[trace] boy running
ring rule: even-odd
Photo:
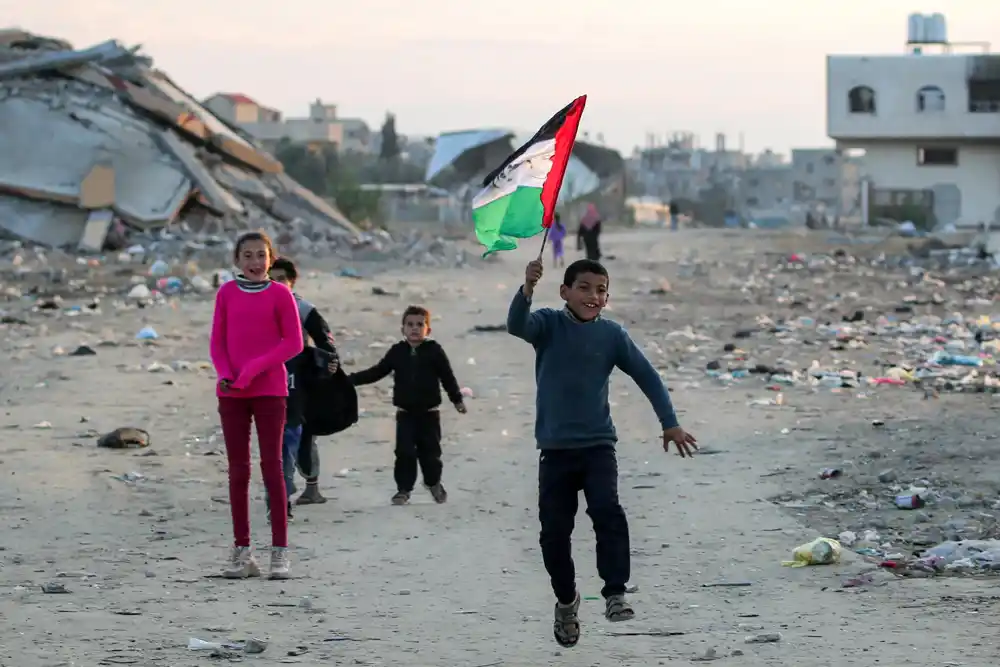
[[[430,313],[425,307],[409,306],[403,313],[401,331],[405,338],[391,347],[383,358],[373,367],[349,375],[354,386],[372,384],[393,373],[394,379],[392,403],[397,409],[394,478],[398,490],[391,498],[392,505],[404,505],[408,503],[417,479],[418,465],[422,474],[424,483],[438,504],[447,502],[447,493],[442,484],[440,406],[442,401],[441,384],[458,412],[464,414],[467,410],[458,384],[445,351],[436,341],[428,339],[430,332]]]
[[[304,401],[301,390],[296,384],[296,370],[310,354],[307,346],[300,355],[288,362],[289,387],[288,414],[283,443],[283,467],[288,499],[295,493],[294,476],[296,465],[306,481],[306,488],[296,501],[296,505],[319,504],[328,502],[318,489],[319,457],[315,437],[303,419]],[[335,360],[330,365],[330,372],[336,372],[338,364],[333,336],[327,323],[316,307],[293,292],[297,304],[306,346],[310,337],[316,347],[332,354]],[[269,272],[271,280],[294,290],[298,276],[297,267],[291,259],[280,257],[273,262]],[[291,505],[289,501],[289,516],[291,516]]]
[[[596,534],[597,570],[604,583],[602,594],[606,603],[605,615],[608,621],[627,621],[635,615],[624,594],[630,577],[630,549],[627,519],[618,497],[617,436],[609,408],[609,377],[616,366],[632,377],[652,405],[662,428],[664,452],[673,441],[680,456],[692,456],[697,440],[680,427],[667,390],[654,367],[619,324],[600,317],[608,299],[609,274],[598,261],[587,259],[574,262],[566,268],[559,295],[567,303],[563,310],[544,308],[531,313],[532,292],[544,272],[540,260],[527,265],[524,284],[515,295],[508,311],[507,332],[532,344],[536,352],[536,439],[539,455],[539,490],[540,546],[556,599],[553,630],[556,641],[563,647],[576,646],[581,632],[578,614],[580,603],[571,551],[571,536],[578,507],[578,494],[582,489]]]

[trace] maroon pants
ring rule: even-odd
[[[219,397],[219,411],[228,461],[230,501],[234,534],[234,545],[239,546],[250,546],[249,494],[251,478],[251,422],[255,423],[259,445],[261,470],[270,505],[272,546],[287,547],[287,503],[282,466],[282,440],[286,417],[286,398],[278,396],[260,396],[251,398]]]

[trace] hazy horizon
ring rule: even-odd
[[[530,132],[579,93],[590,97],[581,130],[603,134],[608,144],[628,153],[650,133],[695,132],[702,146],[713,147],[715,132],[726,132],[728,147],[736,148],[742,132],[748,152],[831,145],[825,134],[825,55],[841,53],[902,53],[908,14],[915,11],[946,13],[950,38],[955,41],[990,41],[1000,30],[1000,3],[953,2],[950,9],[894,0],[867,1],[842,0],[824,7],[781,0],[757,7],[737,0],[708,0],[689,6],[626,0],[591,7],[565,0],[529,4],[526,0],[476,4],[445,0],[368,0],[361,6],[341,0],[291,0],[284,2],[219,0],[195,6],[146,0],[147,7],[123,0],[41,0],[31,6],[0,0],[0,7],[11,26],[66,39],[79,48],[112,38],[129,45],[140,44],[157,66],[200,99],[217,92],[242,93],[289,116],[305,116],[316,97],[337,105],[342,117],[361,117],[377,130],[387,110],[395,113],[400,133],[421,135],[485,127],[506,127]]]

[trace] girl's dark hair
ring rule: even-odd
[[[272,261],[276,258],[276,254],[273,242],[267,234],[262,231],[247,232],[238,237],[234,249],[233,257],[234,261],[238,262],[240,253],[244,244],[248,242],[256,241],[263,242],[267,248],[270,261]]]

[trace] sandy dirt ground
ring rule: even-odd
[[[611,626],[603,620],[590,523],[581,510],[575,548],[583,596],[583,638],[576,649],[560,650],[551,635],[551,594],[537,544],[532,349],[504,332],[470,332],[475,325],[500,324],[537,241],[492,263],[462,271],[413,270],[356,281],[322,273],[305,277],[300,291],[319,306],[333,325],[346,361],[358,367],[375,361],[397,335],[399,312],[410,303],[427,304],[434,311],[433,334],[448,351],[461,383],[476,392],[466,416],[445,412],[445,478],[451,500],[439,507],[420,489],[409,507],[390,507],[393,424],[386,383],[360,392],[364,413],[356,428],[322,442],[323,484],[329,504],[297,509],[290,533],[295,578],[286,582],[218,580],[231,536],[225,469],[207,350],[211,302],[182,297],[170,306],[67,318],[33,314],[28,325],[4,324],[0,469],[0,663],[5,667],[124,665],[187,667],[228,660],[186,648],[190,637],[211,641],[257,637],[270,642],[265,653],[243,659],[257,664],[483,666],[700,664],[706,657],[728,665],[975,666],[997,664],[995,580],[943,578],[889,582],[885,585],[842,590],[840,580],[862,566],[850,553],[837,567],[782,568],[793,547],[820,534],[843,530],[853,520],[817,516],[771,499],[807,495],[820,468],[876,451],[896,452],[892,433],[954,453],[970,442],[979,443],[969,469],[997,465],[986,435],[995,420],[992,397],[961,395],[923,402],[913,391],[883,392],[879,401],[851,401],[849,397],[787,393],[785,405],[771,409],[747,406],[762,389],[717,386],[704,379],[704,352],[673,359],[666,337],[684,327],[731,329],[743,315],[737,290],[676,277],[678,260],[692,250],[737,266],[756,251],[750,238],[697,231],[609,234],[612,317],[624,323],[665,373],[683,424],[698,436],[706,453],[687,461],[662,453],[656,419],[636,386],[620,373],[612,381],[613,408],[621,439],[621,493],[631,524],[636,621]],[[95,435],[128,424],[149,429],[152,447],[133,451],[97,449]],[[255,470],[252,519],[257,547],[268,544],[262,486]],[[535,294],[542,305],[557,305],[559,276],[551,268]],[[93,346],[96,356],[54,356],[57,345],[69,352],[81,343]],[[745,644],[746,635],[782,633],[778,643]],[[144,324],[161,334],[153,344],[132,340]],[[871,419],[890,419],[891,433],[872,434]],[[662,276],[672,280],[666,295],[648,294]],[[718,350],[729,337],[698,344]],[[50,584],[63,585],[66,593],[45,593]]]

